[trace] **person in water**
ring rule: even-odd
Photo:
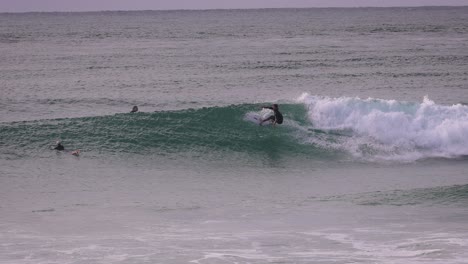
[[[268,121],[272,122],[273,125],[278,124],[282,124],[283,122],[283,117],[278,108],[278,106],[277,104],[273,104],[272,107],[265,106],[261,108],[265,108],[273,110],[274,113],[275,114],[261,121],[260,124],[261,126],[264,122]]]
[[[58,142],[57,140],[56,146],[53,148],[56,150],[62,151],[66,149],[64,147],[59,140]]]
[[[138,112],[138,107],[137,106],[133,106],[132,111],[131,109],[131,113]]]
[[[53,149],[56,150],[61,151],[65,151],[65,149],[61,142],[57,140],[56,145]],[[79,156],[81,151],[79,150],[81,149],[76,149],[78,150],[75,150],[69,153],[71,154],[78,157]]]

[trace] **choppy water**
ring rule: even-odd
[[[467,191],[468,177],[468,8],[428,8],[284,9],[260,10],[0,14],[0,262],[9,263],[441,263],[463,263],[467,261],[468,229]],[[274,102],[279,104],[286,121],[279,127],[261,127],[249,120],[249,115]],[[63,140],[66,152],[50,150],[56,140]],[[74,148],[82,150],[79,158],[69,154]],[[141,113],[128,113],[134,104],[139,106]]]

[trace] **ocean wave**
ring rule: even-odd
[[[0,123],[0,154],[15,158],[34,155],[43,155],[56,140],[61,140],[70,149],[81,149],[83,153],[114,154],[125,153],[147,155],[189,155],[202,158],[220,158],[220,154],[245,155],[258,157],[297,158],[315,160],[343,160],[412,162],[419,159],[439,157],[452,158],[468,155],[468,106],[462,105],[445,106],[436,104],[426,97],[422,103],[402,102],[393,100],[365,99],[345,97],[335,98],[321,97],[304,94],[294,103],[285,103],[280,106],[285,118],[284,124],[273,127],[262,127],[245,119],[248,114],[260,110],[261,104],[245,104],[149,113],[119,114],[104,116]]]
[[[466,207],[468,199],[468,185],[454,185],[450,186],[443,186],[427,188],[421,188],[406,190],[380,191],[356,194],[333,196],[328,197],[314,198],[315,200],[324,201],[349,201],[359,205],[372,206],[388,205],[397,206],[426,205],[426,206],[443,205],[461,206]]]
[[[210,156],[220,152],[235,153],[245,153],[255,155],[298,155],[305,152],[309,154],[314,152],[313,148],[298,143],[296,139],[290,135],[291,128],[286,126],[275,129],[267,128],[244,120],[244,115],[250,111],[260,109],[259,105],[244,104],[221,107],[212,107],[148,113],[132,113],[104,116],[5,123],[0,124],[0,138],[1,153],[21,153],[15,156],[39,155],[57,140],[62,140],[66,147],[73,148],[81,148],[84,152],[113,153],[125,153],[171,155],[175,153],[189,153],[196,156]],[[301,105],[283,105],[292,117],[294,112],[305,112]]]

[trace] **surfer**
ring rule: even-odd
[[[261,107],[264,108],[265,108],[273,110],[274,113],[275,114],[265,119],[260,122],[260,124],[261,126],[264,122],[269,121],[273,123],[273,125],[278,124],[282,124],[283,122],[283,117],[279,110],[278,111],[278,106],[277,104],[273,104],[271,107],[267,106]]]
[[[53,149],[55,150],[62,151],[66,152],[78,157],[80,154],[81,153],[80,149],[75,150],[70,152],[66,151],[65,150],[65,148],[59,140],[58,142],[57,140],[56,145]]]
[[[59,140],[58,142],[57,140],[56,145],[54,148],[56,150],[62,151],[66,149],[64,147]]]
[[[132,111],[131,109],[131,113],[138,112],[138,107],[137,106],[133,106]]]

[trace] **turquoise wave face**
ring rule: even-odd
[[[301,131],[296,127],[304,128],[309,125],[306,112],[302,104],[294,104],[282,105],[281,109],[288,121],[280,126],[262,126],[245,120],[245,115],[250,111],[260,111],[261,105],[244,104],[230,106],[148,113],[132,113],[93,117],[33,121],[29,122],[5,123],[0,125],[1,151],[4,155],[20,156],[39,155],[50,148],[57,140],[61,140],[67,150],[79,149],[83,152],[116,154],[120,153],[169,155],[180,153],[189,153],[201,156],[219,153],[236,153],[254,155],[304,155],[311,156],[323,154],[322,148],[311,144],[306,144],[296,134]]]

